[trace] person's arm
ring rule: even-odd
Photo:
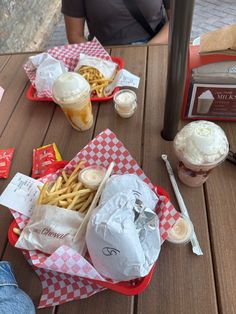
[[[169,27],[169,22],[168,20],[165,25],[162,28],[148,43],[149,44],[168,44]],[[167,16],[169,21],[170,13],[170,10],[166,10]]]
[[[66,28],[67,39],[69,43],[69,44],[73,44],[78,43],[85,42],[87,41],[84,35],[84,30],[85,18],[77,18],[64,15],[65,24]]]

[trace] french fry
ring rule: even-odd
[[[82,187],[82,183],[80,182],[76,184],[75,185],[73,188],[73,192],[80,190]]]
[[[78,196],[75,196],[73,200],[67,208],[68,209],[72,209],[73,210],[76,203],[80,196],[81,195],[76,195]]]
[[[61,177],[59,176],[53,185],[50,191],[52,192],[56,191],[57,185],[58,187],[58,182],[61,181]]]
[[[21,232],[21,230],[20,229],[15,227],[14,229],[13,227],[13,233],[14,233],[19,236],[20,236]]]
[[[53,198],[51,197],[57,196],[66,192],[68,189],[67,187],[63,188],[59,189],[61,190],[57,190],[54,192],[50,192],[52,191],[48,192],[50,191],[46,191],[46,194],[48,198]]]
[[[79,170],[80,168],[81,170],[81,166],[86,162],[82,160],[82,161],[79,162],[79,163],[70,175],[65,185],[66,186],[68,186],[77,176],[77,174]]]
[[[48,186],[48,182],[46,182],[43,186],[40,192],[40,195],[38,200],[38,204],[41,204],[45,194],[46,190]]]
[[[94,193],[91,193],[87,200],[86,201],[83,205],[79,210],[79,211],[83,213],[91,203],[93,199],[94,195]]]
[[[105,96],[104,90],[107,86],[112,80],[110,79],[106,79],[102,73],[97,69],[91,66],[82,66],[78,71],[78,73],[82,75],[89,83],[91,87],[91,91],[96,93],[98,97],[102,97]]]
[[[57,178],[55,182],[51,183],[47,182],[41,187],[38,187],[40,194],[38,200],[38,204],[51,205],[66,208],[72,210],[83,210],[80,212],[85,212],[92,200],[94,196],[94,191],[83,186],[82,182],[80,182],[78,178],[78,174],[85,162],[84,160],[81,160],[69,176],[66,172],[62,171],[61,175]]]
[[[65,182],[67,182],[68,179],[66,174],[65,171],[62,171],[62,175]]]

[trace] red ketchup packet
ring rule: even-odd
[[[10,149],[6,149],[0,150],[0,178],[8,178],[9,173],[11,164],[11,161],[13,157],[14,152],[14,148],[8,148]]]
[[[30,175],[34,178],[38,178],[42,177],[46,174],[45,171],[50,165],[57,161],[61,161],[62,159],[60,154],[55,143],[40,147],[33,150],[33,156],[32,175]]]

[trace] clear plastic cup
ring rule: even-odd
[[[182,214],[180,214],[180,217],[176,222],[173,227],[169,230],[167,238],[168,241],[172,243],[179,244],[184,244],[188,243],[191,239],[193,235],[193,231],[194,231],[193,225],[189,218]]]
[[[106,173],[106,169],[104,167],[95,165],[93,165],[85,168],[80,171],[78,177],[80,182],[82,182],[84,186],[93,190],[96,190],[99,186],[103,179]]]
[[[118,114],[119,115],[124,118],[128,118],[132,116],[136,110],[137,106],[137,98],[135,92],[129,89],[124,89],[115,93],[114,98],[113,97],[115,109]]]
[[[91,128],[93,124],[93,118],[92,107],[90,99],[90,86],[88,82],[79,74],[74,72],[66,72],[59,76],[54,83],[52,90],[53,100],[60,106],[73,128],[79,131],[83,131],[87,130]]]
[[[229,143],[223,130],[213,122],[201,120],[199,121],[195,121],[188,124],[181,130],[177,134],[174,140],[174,150],[178,160],[178,167],[177,165],[179,179],[185,184],[191,187],[199,187],[207,180],[211,171],[225,160],[229,151]]]

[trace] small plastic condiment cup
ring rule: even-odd
[[[79,172],[78,176],[79,180],[86,188],[91,188],[89,189],[95,190],[98,188],[104,177],[106,173],[106,169],[104,167],[96,165],[92,165],[84,168]],[[87,171],[87,175],[90,174],[90,178],[89,178],[85,176],[85,175]],[[99,173],[102,174],[99,179]]]
[[[136,93],[129,89],[123,89],[115,93],[114,98],[113,97],[115,109],[118,114],[119,115],[124,118],[128,118],[132,116],[134,113],[137,107],[137,98]]]
[[[180,218],[179,218],[171,229],[168,233],[167,240],[168,241],[175,244],[187,244],[191,239],[193,235],[194,230],[193,225],[189,218],[182,214],[180,214]]]

